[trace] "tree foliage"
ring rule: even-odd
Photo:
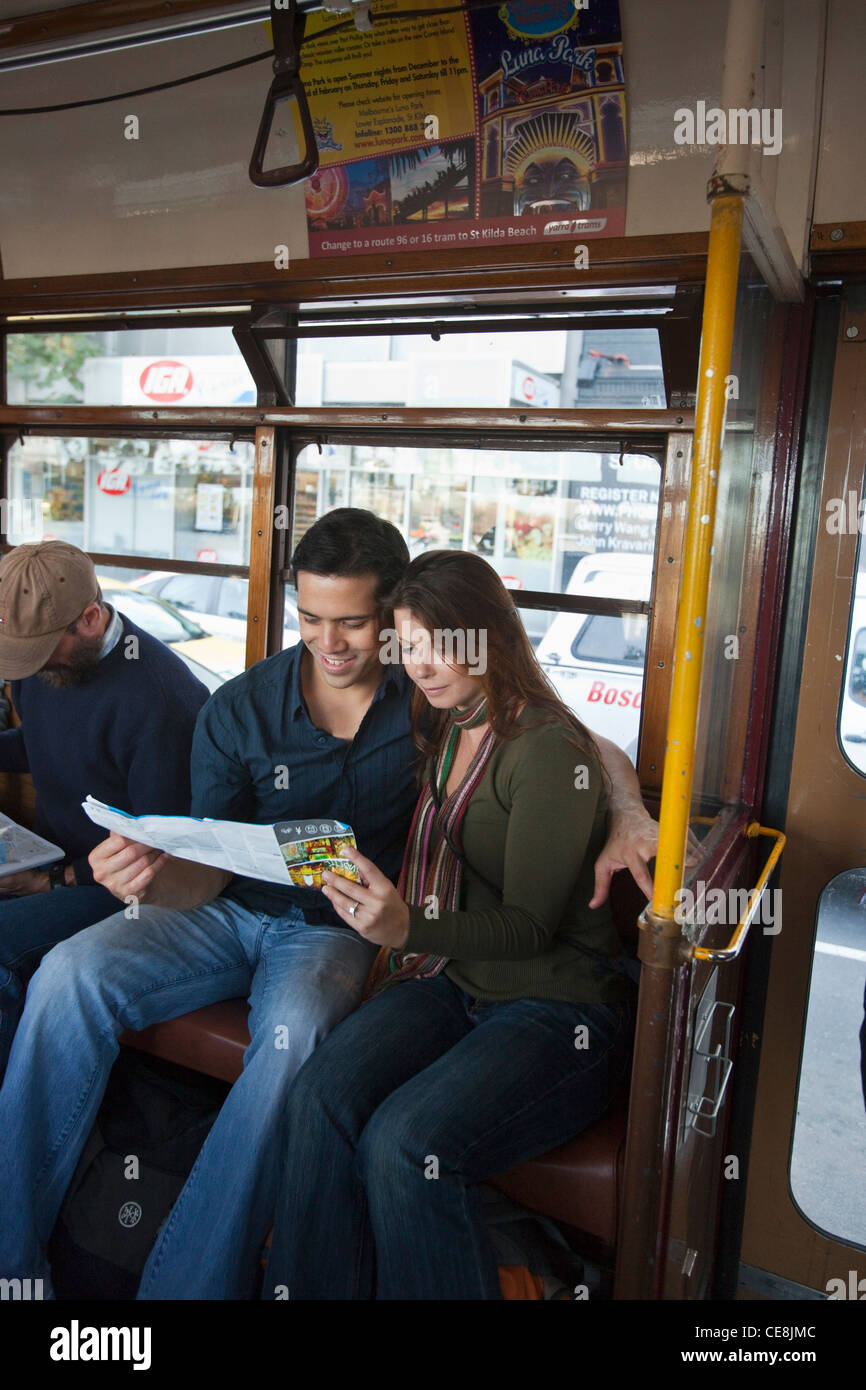
[[[93,334],[75,333],[16,334],[9,334],[7,368],[9,377],[19,377],[25,382],[25,399],[30,400],[47,400],[71,404],[82,403],[84,391],[80,370],[87,359],[102,354],[102,348]]]

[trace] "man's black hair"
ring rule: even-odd
[[[401,578],[410,558],[406,543],[397,528],[368,510],[343,507],[329,512],[314,523],[297,544],[289,564],[295,584],[299,570],[325,576],[344,576],[349,577],[371,574],[376,577],[375,597],[377,602],[394,588]]]

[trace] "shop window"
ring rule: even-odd
[[[10,497],[4,526],[10,543],[46,538],[63,539],[90,552],[242,565],[249,563],[250,512],[252,501],[253,447],[245,441],[170,439],[51,438],[31,436],[13,446],[9,454]]]
[[[308,445],[297,457],[294,545],[313,522],[335,506],[361,506],[392,522],[404,535],[412,558],[432,549],[467,550],[485,557],[511,591],[542,668],[564,702],[585,722],[636,756],[660,486],[660,460],[649,453],[576,450],[558,452],[454,448],[444,445],[407,447],[378,443]],[[563,594],[572,600],[621,599],[626,612],[610,615],[558,611]],[[534,596],[532,606],[520,604],[521,592]],[[287,589],[287,613],[294,594]],[[284,646],[298,638],[287,633]],[[537,608],[541,595],[550,600]]]

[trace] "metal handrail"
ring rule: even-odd
[[[746,911],[739,920],[727,948],[714,948],[696,947],[693,951],[693,959],[715,963],[733,960],[739,955],[745,942],[750,926],[756,915],[766,885],[786,844],[786,837],[783,832],[762,826],[756,822],[752,822],[744,832],[749,839],[761,836],[773,838],[776,842],[754,888],[750,893],[748,906]]]

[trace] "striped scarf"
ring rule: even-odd
[[[498,741],[491,729],[486,733],[462,781],[449,796],[445,797],[445,789],[453,762],[461,730],[476,727],[487,719],[486,695],[470,709],[450,711],[452,726],[415,808],[398,885],[398,893],[409,906],[424,906],[432,897],[435,910],[458,910],[464,857],[462,846],[462,823],[470,800],[484,775],[490,758]],[[428,953],[413,953],[382,946],[377,956],[366,985],[365,998],[370,998],[397,981],[412,978],[430,978],[439,974],[448,962],[447,958]]]

